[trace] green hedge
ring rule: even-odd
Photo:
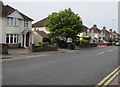
[[[80,47],[89,47],[90,45],[90,41],[88,40],[81,40],[80,43]]]

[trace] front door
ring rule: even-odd
[[[30,36],[29,31],[26,35],[26,47],[30,46],[29,45],[29,34]]]

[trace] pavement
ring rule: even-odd
[[[12,57],[11,59],[7,60],[6,59],[2,61],[3,63],[3,85],[95,85],[98,83],[106,76],[115,69],[118,65],[118,48],[116,47],[100,47],[96,48],[88,48],[77,50],[70,50],[70,51],[63,49],[58,50],[60,51],[52,52],[32,53],[27,54],[23,54],[17,55],[19,54],[11,55],[7,55],[9,56],[3,55],[3,58]],[[117,77],[113,80],[112,80],[111,84],[117,84]]]
[[[2,55],[2,59],[7,59],[20,58],[30,57],[31,56],[33,57],[36,56],[34,57],[39,56],[43,56],[52,54],[63,53],[75,52],[76,50],[60,49],[57,50],[59,51],[50,51],[36,52],[30,52],[29,49],[19,48],[21,49],[10,49],[8,50],[8,54],[6,55]]]

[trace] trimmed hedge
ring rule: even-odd
[[[80,43],[80,47],[90,47],[90,41],[88,40],[81,40]]]
[[[58,47],[53,45],[47,45],[41,44],[43,45],[36,45],[34,43],[30,49],[32,52],[36,52],[49,51],[57,51],[58,49]]]

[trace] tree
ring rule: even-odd
[[[109,39],[108,37],[108,41],[111,42],[114,40],[110,37]]]
[[[59,39],[64,39],[62,40],[67,41],[68,38],[73,38],[71,39],[75,40],[76,36],[83,31],[83,26],[81,18],[77,15],[79,14],[75,14],[70,8],[68,9],[63,10],[65,11],[61,11],[58,13],[54,13],[48,16],[48,19],[46,23],[45,24],[46,29],[50,32],[48,36],[51,38],[56,39],[54,38]]]

